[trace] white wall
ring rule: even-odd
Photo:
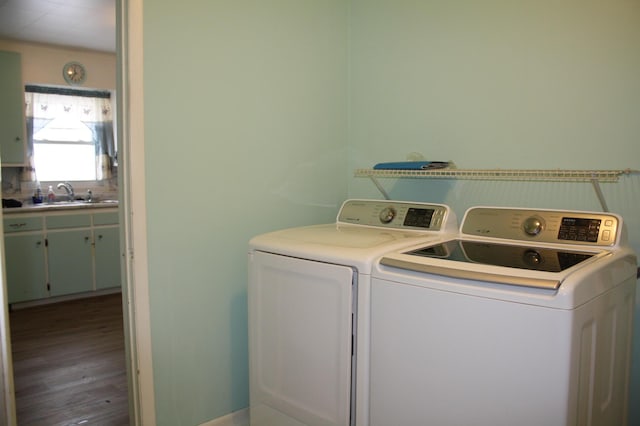
[[[595,169],[640,169],[640,77],[640,2],[623,0],[574,2],[569,0],[521,1],[490,0],[472,1],[351,0],[349,170],[371,166],[377,162],[403,160],[409,152],[420,152],[429,160],[453,160],[460,168]],[[490,205],[597,210],[601,208],[590,184],[477,182],[467,181],[383,181],[393,198],[443,202],[452,206],[460,218],[471,205]],[[615,184],[602,184],[610,210],[624,215],[635,251],[640,250],[640,176],[630,176]],[[640,398],[640,297],[636,317],[632,402]],[[354,197],[381,196],[367,179],[351,178],[349,195]],[[640,423],[640,406],[631,403],[631,425]]]
[[[23,78],[25,84],[39,84],[63,86],[69,86],[63,79],[62,70],[64,65],[72,60],[82,63],[87,68],[87,79],[82,87],[86,88],[106,90],[116,90],[116,55],[107,53],[61,47],[56,46],[0,39],[0,50],[12,51],[21,53],[22,62]]]

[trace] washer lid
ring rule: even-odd
[[[485,241],[452,240],[427,246],[404,253],[411,256],[446,258],[450,260],[467,263],[475,263],[536,271],[560,272],[589,259],[598,253],[570,250],[559,248],[537,247],[507,244],[490,243]]]
[[[480,281],[489,283],[557,290],[563,281],[569,269],[592,259],[610,255],[610,251],[605,250],[588,252],[568,249],[492,243],[486,241],[454,239],[442,242],[433,242],[419,248],[387,254],[381,258],[380,264],[405,270],[454,278]]]

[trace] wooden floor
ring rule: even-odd
[[[87,425],[122,426],[129,425],[127,381],[126,377],[121,294],[115,294],[10,311],[10,321],[16,395],[18,426],[37,425],[50,426]]]

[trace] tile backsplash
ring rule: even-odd
[[[2,198],[9,199],[15,199],[27,204],[32,203],[32,197],[36,188],[35,182],[26,182],[21,180],[22,168],[18,167],[2,167]],[[83,198],[89,189],[95,199],[117,199],[118,195],[117,174],[114,177],[106,181],[94,182],[72,182],[75,194]],[[40,182],[42,191],[46,194],[49,185],[53,185],[55,191],[57,195],[65,195],[64,191],[56,188],[57,182]]]

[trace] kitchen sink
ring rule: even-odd
[[[47,204],[52,205],[50,204],[56,205],[60,204],[61,205],[75,204],[77,203],[84,204],[88,202],[84,200],[59,200],[61,201],[56,201],[52,203],[43,202],[42,204],[47,205]]]
[[[56,201],[52,203],[44,203],[26,206],[24,206],[28,208],[43,209],[72,209],[83,208],[112,207],[118,205],[118,200],[110,199],[103,200],[94,200],[90,201],[80,200],[62,200]]]
[[[54,202],[53,205],[62,205],[85,204],[98,204],[105,203],[109,204],[118,203],[118,199],[94,199],[89,201],[82,199],[77,199],[73,200],[59,200]],[[42,205],[51,205],[43,201]]]

